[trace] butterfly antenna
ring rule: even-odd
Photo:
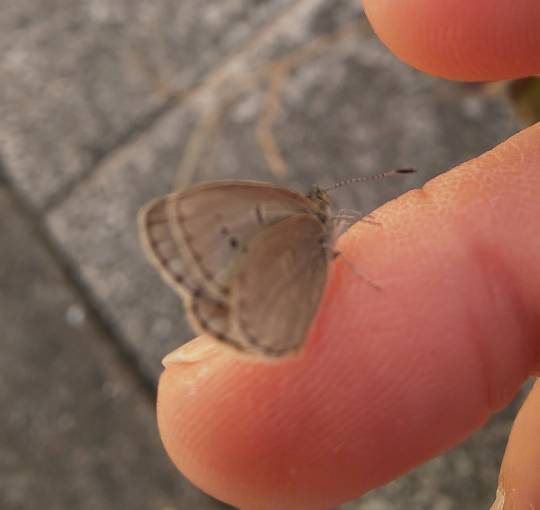
[[[354,183],[376,180],[382,179],[391,176],[401,174],[406,174],[415,173],[417,170],[410,168],[406,168],[402,169],[396,169],[369,176],[365,176],[355,177],[347,179],[340,181],[329,187],[321,190],[325,192],[331,191],[344,186]]]

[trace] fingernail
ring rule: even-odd
[[[505,495],[503,490],[502,487],[498,487],[497,490],[496,494],[496,498],[494,502],[490,508],[490,510],[504,510]]]
[[[188,364],[197,363],[208,359],[219,353],[222,349],[214,340],[204,337],[200,337],[185,344],[179,348],[166,355],[162,360],[162,365],[166,368],[175,364]]]

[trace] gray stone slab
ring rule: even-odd
[[[115,510],[216,509],[225,507],[201,493],[179,475],[168,461],[158,438],[152,406],[147,395],[115,353],[110,343],[87,316],[84,306],[68,285],[50,254],[43,246],[34,228],[17,209],[5,189],[0,185],[0,320],[1,327],[0,386],[0,509],[5,510],[35,509],[60,510]]]
[[[152,120],[167,104],[167,87],[180,92],[187,90],[219,63],[249,43],[255,32],[275,18],[288,3],[283,0],[260,2],[253,0],[220,1],[177,0],[120,0],[113,2],[106,0],[25,0],[7,3],[0,13],[0,73],[2,80],[0,91],[0,147],[12,181],[38,208],[46,205],[89,171],[102,156]]]

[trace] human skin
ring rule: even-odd
[[[537,74],[540,68],[540,30],[538,24],[540,20],[540,2],[532,0],[364,0],[364,8],[377,34],[394,53],[411,65],[427,72],[449,79],[482,81],[508,79]]]
[[[339,248],[346,258],[384,289],[381,293],[350,275],[350,267],[338,258],[333,267],[325,295],[301,356],[278,363],[249,362],[209,339],[198,338],[167,357],[158,389],[158,419],[164,446],[179,469],[203,490],[244,510],[322,510],[358,496],[457,444],[485,423],[493,413],[509,403],[525,379],[540,368],[540,126],[536,124],[483,155],[456,168],[377,210],[378,228],[359,222],[340,239]],[[377,34],[398,55],[417,68],[452,79],[489,80],[540,73],[540,5],[537,0],[364,0],[364,7]],[[501,495],[505,494],[504,509],[540,508],[540,385],[534,386],[513,427],[501,469]]]

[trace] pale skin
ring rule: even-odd
[[[164,445],[179,469],[206,492],[244,510],[322,510],[355,498],[456,445],[509,403],[528,376],[540,373],[540,124],[528,128],[487,153],[448,172],[376,211],[379,228],[359,222],[340,240],[339,251],[386,290],[380,293],[351,276],[348,266],[337,258],[322,305],[301,357],[278,364],[247,364],[227,348],[200,337],[170,356],[159,384],[158,419]],[[540,73],[540,1],[529,0],[364,0],[364,7],[377,34],[401,59],[424,71],[455,80],[498,80]],[[498,509],[540,508],[540,384],[535,385],[514,424],[501,468]]]

